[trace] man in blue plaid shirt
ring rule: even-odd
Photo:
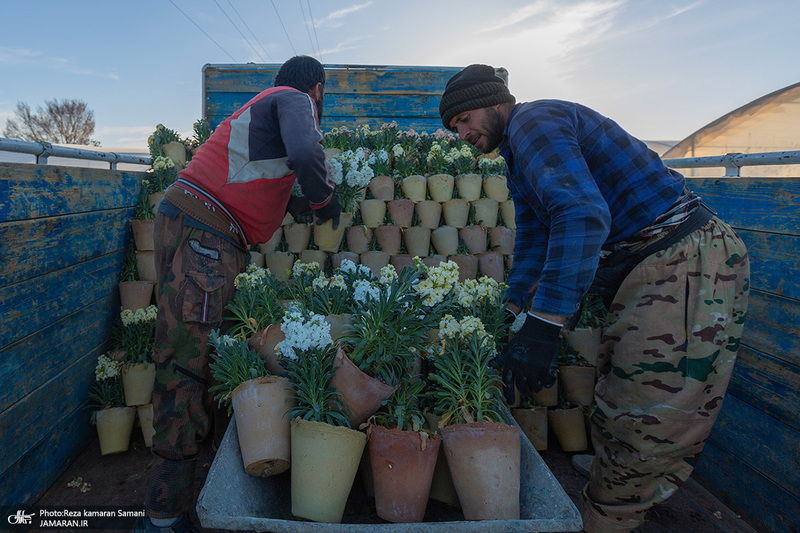
[[[472,64],[451,78],[439,103],[443,125],[486,154],[497,149],[506,161],[506,178],[514,202],[517,231],[513,262],[506,295],[509,321],[526,309],[524,323],[502,352],[504,393],[511,404],[515,388],[524,396],[553,385],[561,328],[579,309],[586,291],[600,293],[610,306],[600,352],[600,374],[595,390],[596,409],[592,417],[592,442],[596,452],[579,506],[586,531],[629,531],[644,522],[644,512],[671,495],[689,475],[715,420],[731,374],[746,311],[749,271],[747,252],[739,237],[686,187],[684,176],[666,167],[658,155],[611,120],[580,104],[557,100],[518,103],[491,66]]]

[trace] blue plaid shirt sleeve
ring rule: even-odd
[[[521,306],[531,300],[530,290],[538,282],[531,306],[531,310],[562,316],[571,316],[577,310],[580,300],[592,282],[599,260],[599,252],[609,234],[612,214],[587,165],[578,142],[578,117],[567,108],[547,105],[537,107],[536,112],[511,113],[507,127],[507,137],[500,148],[508,163],[509,185],[517,212],[517,240],[513,267],[508,280],[507,299]]]

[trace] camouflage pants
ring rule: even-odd
[[[671,495],[688,479],[719,412],[734,365],[746,313],[749,284],[749,262],[744,244],[728,225],[714,217],[706,224],[668,249],[649,256],[633,270],[623,282],[609,310],[609,324],[604,333],[600,353],[602,366],[595,392],[597,407],[592,417],[592,437],[595,454],[589,483],[583,489],[579,505],[586,532],[629,531],[644,522],[645,512]]]
[[[184,225],[184,214],[180,213],[173,219],[159,211],[155,223],[155,260],[159,275],[158,292],[158,316],[155,331],[155,350],[156,380],[153,395],[154,420],[153,455],[146,505],[148,515],[157,519],[177,516],[189,510],[194,498],[194,473],[199,444],[208,435],[214,408],[213,399],[207,390],[210,383],[208,334],[213,329],[222,327],[224,308],[234,294],[234,277],[246,267],[246,253],[238,249],[230,242],[212,233]]]

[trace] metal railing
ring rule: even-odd
[[[153,163],[149,156],[141,156],[112,152],[102,152],[55,145],[45,142],[33,142],[10,139],[0,137],[0,151],[33,154],[36,158],[36,164],[46,164],[49,156],[88,160],[105,161],[109,163],[111,169],[116,169],[118,163],[135,164],[149,166]]]
[[[729,153],[724,155],[674,159],[663,159],[666,165],[673,168],[695,168],[724,167],[726,177],[740,177],[740,167],[747,166],[777,165],[800,164],[800,151],[783,151],[778,152],[754,153],[750,154],[736,153]]]

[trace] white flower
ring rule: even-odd
[[[110,378],[117,377],[119,374],[119,363],[112,360],[107,354],[99,356],[95,371],[95,377],[98,381]]]
[[[348,259],[342,259],[339,270],[345,273],[351,274],[356,272],[356,264],[352,261]]]
[[[383,285],[389,285],[392,281],[398,277],[395,267],[390,264],[381,268],[380,273],[379,283]]]
[[[298,356],[297,351],[302,351],[319,348],[324,349],[334,344],[330,335],[330,325],[322,315],[311,313],[306,317],[303,312],[295,309],[286,313],[281,324],[281,329],[285,336],[285,340],[276,345],[276,353],[283,357],[295,360]]]
[[[358,280],[353,283],[354,293],[353,297],[356,302],[365,303],[371,299],[378,299],[380,296],[380,288],[369,281],[365,280]]]
[[[157,317],[157,306],[151,305],[146,308],[141,308],[134,311],[127,309],[123,309],[121,312],[121,317],[123,325],[127,327],[131,325],[153,321],[155,321]]]
[[[174,163],[171,158],[163,156],[159,156],[154,159],[152,166],[154,170],[165,170],[174,167]]]

